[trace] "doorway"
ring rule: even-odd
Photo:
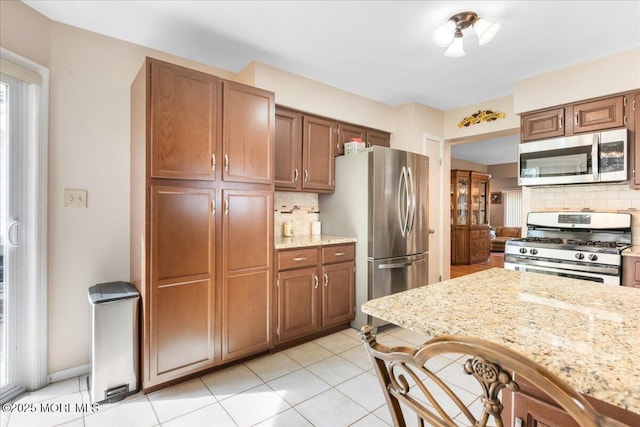
[[[46,109],[48,70],[3,49],[0,54],[0,275],[0,401],[5,401],[25,390],[34,390],[46,384],[46,163]]]

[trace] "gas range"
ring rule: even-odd
[[[510,270],[531,271],[616,285],[621,285],[622,267],[621,252],[631,245],[631,215],[626,213],[592,212],[534,212],[528,214],[527,223],[528,232],[525,238],[507,241],[505,245],[505,268]]]

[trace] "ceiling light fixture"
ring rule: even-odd
[[[479,39],[479,44],[483,45],[490,41],[496,34],[500,27],[500,23],[491,23],[480,17],[474,12],[462,12],[453,16],[443,25],[437,28],[433,34],[433,39],[435,44],[441,47],[448,47],[444,54],[445,56],[456,57],[460,57],[465,55],[463,47],[463,35],[462,31],[472,25]]]

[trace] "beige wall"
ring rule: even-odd
[[[490,165],[488,166],[487,171],[491,175],[490,186],[490,192],[500,192],[504,189],[509,188],[514,188],[518,187],[517,179],[518,171],[517,163],[506,163],[508,164]],[[490,204],[490,225],[495,226],[504,225],[504,205],[502,204]]]
[[[473,162],[460,159],[452,158],[451,159],[451,169],[471,170],[486,173],[488,170],[488,166],[486,165]]]
[[[521,113],[587,99],[636,89],[640,88],[640,48],[636,48],[595,60],[564,68],[516,82],[514,86],[514,112]]]

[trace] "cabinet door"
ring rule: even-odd
[[[330,120],[309,116],[304,116],[303,123],[303,176],[302,189],[315,190],[322,192],[332,192],[334,188],[334,150],[336,138],[336,123]]]
[[[640,189],[640,92],[633,95],[632,110],[630,114],[631,122],[630,124],[631,134],[629,142],[630,168],[630,188]]]
[[[521,393],[514,393],[514,421],[520,419],[523,427],[579,427],[578,423],[564,411],[562,409]]]
[[[300,187],[301,173],[302,129],[302,115],[291,111],[276,108],[275,119],[275,183],[276,189],[295,189]]]
[[[365,144],[367,140],[366,135],[367,131],[363,128],[348,124],[340,123],[339,126],[338,139],[337,139],[335,155],[337,156],[344,155],[344,144],[350,141],[351,138],[360,138]]]
[[[263,183],[272,183],[274,179],[274,132],[275,110],[274,97],[273,93],[256,88],[228,81],[223,81],[223,160],[224,164],[223,181]]]
[[[215,180],[214,159],[216,143],[216,116],[219,80],[213,76],[159,61],[150,60],[150,152],[152,177],[207,180]]]
[[[623,272],[622,283],[623,286],[627,286],[640,288],[640,258],[631,256],[623,256],[622,258],[623,262],[622,271]]]
[[[468,227],[465,226],[461,227],[453,227],[451,233],[451,264],[454,265],[469,264],[470,240],[469,242],[470,231]]]
[[[367,147],[370,147],[374,145],[381,146],[390,147],[390,134],[386,132],[368,129],[366,133],[367,133],[366,139],[367,143]]]
[[[624,126],[624,95],[600,100],[573,105],[573,129],[574,133],[590,132],[605,129]]]
[[[313,332],[318,329],[318,292],[319,280],[317,267],[279,272],[277,278],[278,306],[278,341],[283,342],[293,338]]]
[[[150,297],[146,303],[149,317],[145,322],[144,338],[145,370],[145,386],[150,386],[200,370],[214,363],[214,301],[215,217],[213,208],[214,190],[163,186],[151,186],[151,245]]]
[[[354,318],[355,294],[355,279],[354,264],[351,262],[341,263],[322,266],[322,327],[328,327],[347,322]]]
[[[226,361],[248,355],[271,347],[272,255],[273,211],[272,191],[258,190],[223,190],[222,259],[223,264],[222,305],[222,359]]]
[[[539,139],[561,136],[565,136],[564,115],[565,115],[564,108],[559,108],[550,110],[521,115],[521,137],[522,141],[529,141]]]
[[[487,261],[490,256],[490,237],[488,228],[484,229],[470,229],[470,263],[474,263]]]

